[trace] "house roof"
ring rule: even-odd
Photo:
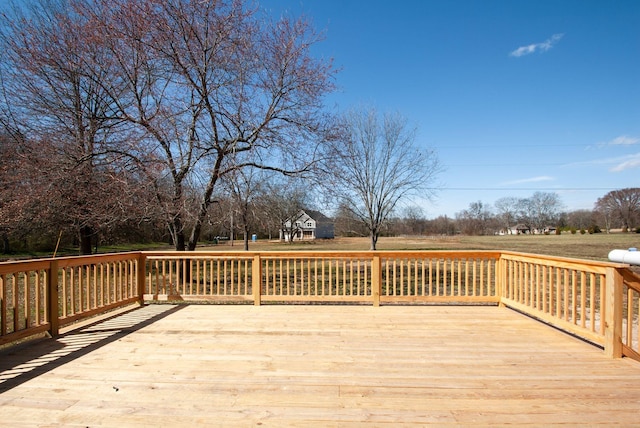
[[[330,222],[333,220],[320,212],[318,211],[305,209],[301,211],[305,212],[305,213],[310,217],[314,220],[321,222]]]

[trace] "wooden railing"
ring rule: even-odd
[[[0,263],[0,344],[43,332],[55,335],[61,326],[116,308],[136,302],[153,301],[181,301],[247,302],[259,305],[265,302],[297,303],[316,302],[338,302],[356,304],[498,304],[510,307],[604,347],[606,353],[612,357],[629,356],[640,360],[640,351],[638,347],[640,280],[626,265],[510,252],[480,251],[337,251],[329,252],[141,252],[96,256]]]
[[[278,302],[340,302],[381,304],[387,303],[499,303],[499,296],[497,290],[495,272],[500,252],[394,252],[380,251],[376,252],[288,252],[236,253],[202,252],[186,254],[182,252],[164,253],[145,253],[147,261],[147,281],[145,295],[147,299],[231,301]]]
[[[0,263],[0,345],[45,332],[56,335],[61,327],[106,311],[130,304],[141,300],[142,290],[138,288],[138,284],[143,284],[143,280],[137,276],[145,271],[139,268],[140,253],[125,253],[120,254]]]
[[[624,265],[536,255],[504,252],[501,257],[500,268],[502,277],[500,281],[503,287],[500,303],[535,317],[549,324],[603,346],[607,354],[613,357],[628,356],[640,361],[640,351],[638,341],[640,326],[639,316],[640,278]]]

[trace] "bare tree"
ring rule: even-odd
[[[380,115],[373,109],[353,111],[344,116],[344,137],[335,145],[327,170],[332,171],[330,183],[332,191],[337,192],[341,203],[348,207],[363,223],[369,231],[371,249],[375,250],[381,230],[400,201],[418,194],[422,197],[430,197],[434,191],[432,187],[436,176],[440,170],[436,154],[431,150],[420,150],[415,143],[415,130],[409,127],[407,120],[397,114],[388,114]]]
[[[615,190],[608,193],[596,201],[596,209],[604,214],[606,218],[612,218],[616,221],[620,222],[624,230],[629,230],[636,225],[640,218],[640,188],[624,188],[626,189]]]
[[[309,193],[307,182],[298,178],[286,177],[279,178],[273,175],[270,180],[266,182],[265,191],[262,200],[263,202],[262,215],[269,219],[269,223],[271,227],[276,226],[280,235],[280,239],[284,240],[285,235],[291,238],[288,242],[292,242],[299,229],[296,221],[302,217],[301,211],[310,204],[310,191]]]
[[[502,197],[494,202],[494,206],[496,211],[497,218],[503,228],[509,233],[511,226],[514,225],[517,220],[518,206],[518,199],[514,197]]]
[[[414,205],[406,206],[403,213],[404,215],[404,219],[405,225],[408,231],[412,235],[422,235],[425,230],[425,218],[424,213],[421,207]]]
[[[264,175],[261,170],[253,168],[245,168],[226,175],[223,180],[223,188],[230,194],[231,198],[232,209],[234,212],[235,225],[241,229],[243,233],[243,243],[245,252],[249,250],[249,237],[251,229],[257,224],[257,200],[263,195],[264,187]]]
[[[2,67],[2,81],[8,115],[22,135],[29,136],[20,140],[25,154],[30,151],[25,166],[37,172],[26,196],[38,201],[37,213],[31,213],[32,217],[46,219],[50,225],[57,220],[60,229],[73,228],[78,237],[81,254],[89,254],[100,231],[121,220],[132,212],[125,198],[128,192],[121,185],[128,185],[130,168],[118,158],[106,154],[116,138],[121,123],[113,114],[114,103],[103,88],[107,74],[96,64],[105,60],[99,45],[90,37],[92,26],[86,18],[76,13],[70,3],[62,0],[47,1],[30,3],[26,10],[15,8],[11,15],[1,15],[1,35],[4,52]]]
[[[558,222],[562,206],[561,200],[557,194],[552,192],[536,192],[529,198],[524,198],[519,200],[519,212],[518,216],[520,221],[526,225],[532,231],[542,232],[546,227],[554,225]]]
[[[368,230],[364,227],[363,223],[346,204],[342,203],[337,208],[335,214],[335,233],[340,236],[355,237],[361,237],[368,236]]]
[[[435,235],[444,235],[448,236],[455,235],[457,232],[456,224],[453,220],[445,215],[443,216],[441,215],[434,219],[427,221],[427,233]]]
[[[228,0],[205,2],[185,0],[102,0],[86,4],[82,11],[96,20],[96,36],[104,39],[112,57],[110,73],[116,85],[110,96],[121,100],[118,105],[121,118],[137,126],[145,138],[146,146],[128,148],[128,153],[141,164],[154,160],[161,163],[163,173],[171,177],[173,192],[168,201],[168,223],[178,250],[195,249],[219,179],[227,174],[249,167],[266,169],[292,174],[307,170],[315,161],[316,146],[323,138],[329,124],[322,109],[322,97],[333,88],[332,79],[335,72],[329,61],[313,59],[310,48],[321,39],[306,20],[283,18],[276,22],[262,18],[256,9],[249,8],[243,0]],[[186,211],[184,184],[191,178],[200,190],[196,210],[192,214]],[[185,224],[187,218],[193,219],[190,225]]]
[[[597,223],[595,220],[595,215],[594,211],[588,210],[575,210],[570,212],[566,213],[566,221],[567,225],[573,228],[581,230],[585,230],[594,228]]]
[[[484,235],[490,232],[491,225],[493,217],[489,206],[481,201],[469,203],[469,208],[460,212],[456,216],[457,223],[462,233],[470,235]]]

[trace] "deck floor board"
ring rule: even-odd
[[[640,363],[627,359],[608,359],[600,349],[506,308],[446,306],[340,306],[150,305],[67,334],[0,353],[0,424],[10,426],[342,426],[507,425],[640,425]]]

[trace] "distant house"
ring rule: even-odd
[[[335,238],[334,231],[334,224],[333,220],[318,211],[308,210],[300,210],[297,215],[285,221],[280,232],[280,239],[285,241],[296,240],[331,239]]]
[[[523,224],[518,224],[516,225],[508,228],[504,228],[499,231],[498,234],[501,235],[511,235],[530,234],[531,232],[531,228]]]
[[[548,226],[542,229],[534,228],[523,224],[519,224],[513,227],[505,228],[501,229],[497,234],[502,235],[510,235],[533,234],[556,234],[556,228],[552,226]]]

